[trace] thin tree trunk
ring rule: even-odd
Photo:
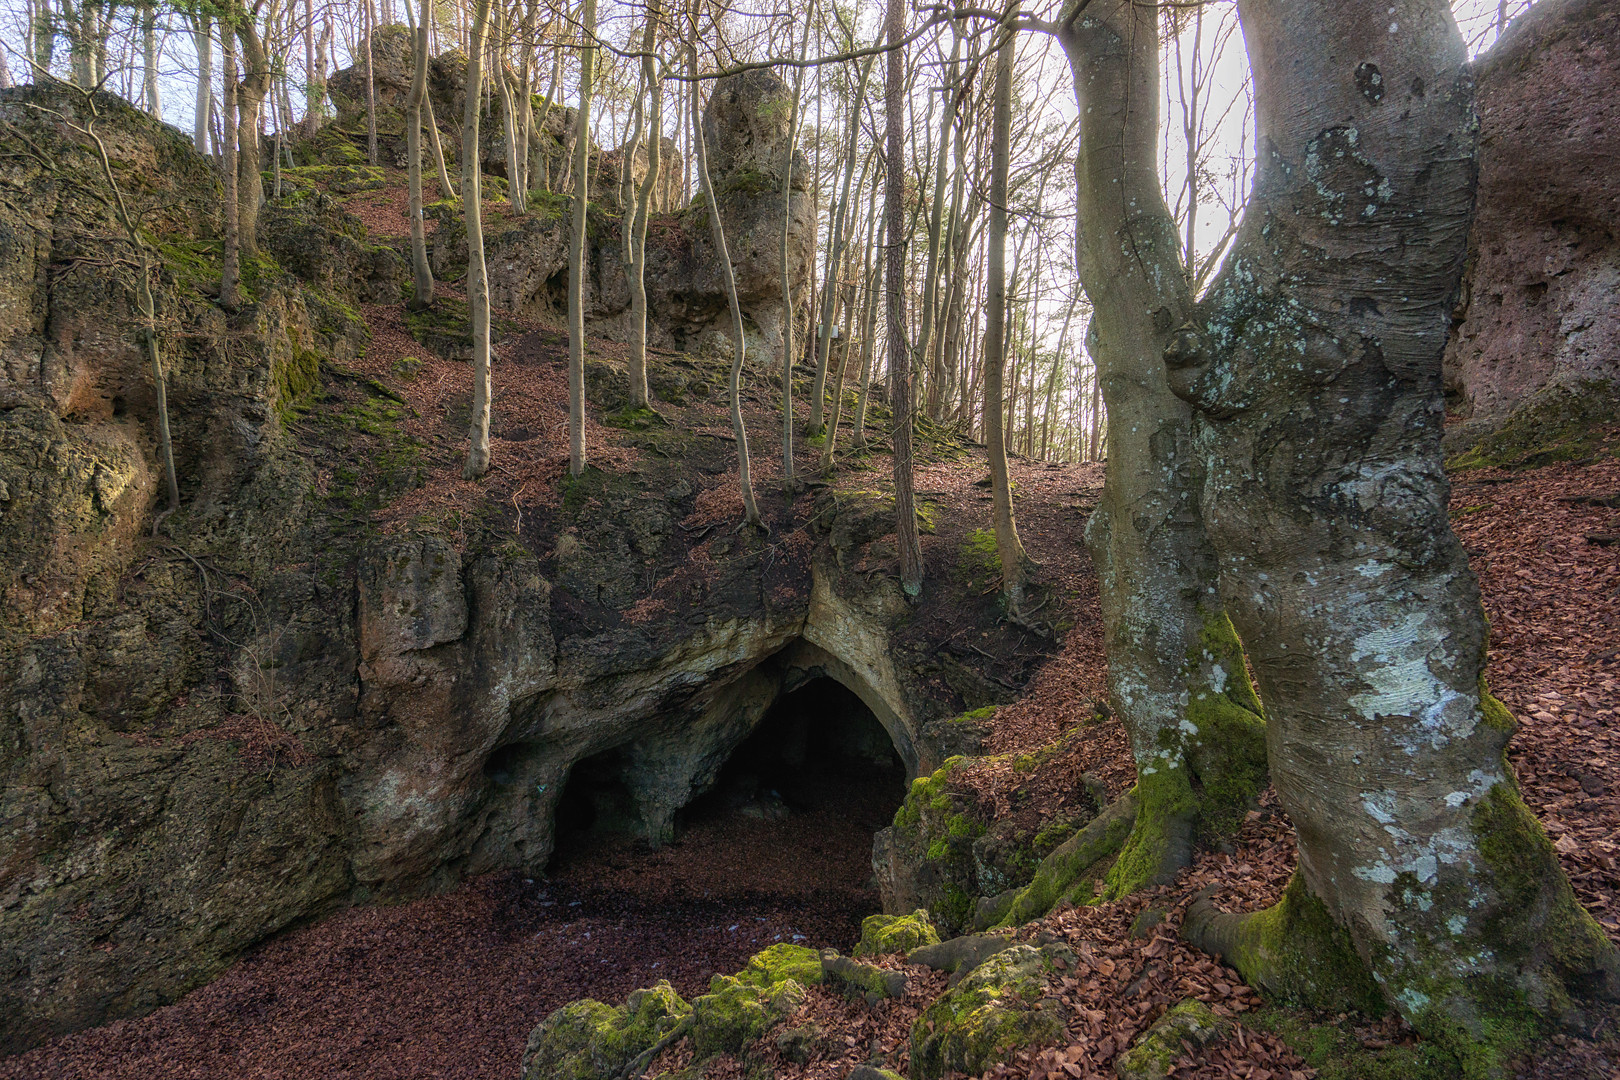
[[[595,33],[596,0],[584,0],[582,26],[583,42],[580,52],[580,75],[579,100],[571,171],[575,178],[575,187],[569,260],[568,321],[569,329],[569,438],[571,475],[579,476],[585,467],[584,414],[584,291],[587,266],[585,253],[589,175],[590,115],[595,53],[589,37]]]
[[[223,192],[221,214],[223,233],[221,304],[228,310],[235,310],[240,304],[240,225],[238,184],[239,180],[235,117],[237,102],[237,80],[234,35],[228,24],[221,23],[222,65],[222,104],[221,133]]]
[[[739,484],[744,505],[745,523],[759,527],[762,522],[752,486],[750,457],[741,401],[741,377],[745,356],[743,321],[735,275],[730,259],[718,197],[709,175],[705,137],[701,118],[695,128],[697,166],[702,190],[706,194],[712,234],[721,265],[731,311],[733,354],[728,384],[732,425],[738,452]],[[688,58],[690,73],[695,77],[698,73],[696,11],[690,15],[692,35],[688,42]]]
[[[1006,358],[1005,330],[1009,321],[1006,282],[1005,261],[1014,43],[1009,33],[996,52],[988,256],[989,296],[986,313],[984,422],[991,480],[993,522],[1001,568],[1002,591],[1008,611],[1016,615],[1022,608],[1027,558],[1017,531],[1012,502],[1003,424],[1003,376]]]
[[[647,149],[647,170],[635,195],[634,209],[626,232],[629,251],[630,321],[630,360],[629,365],[631,404],[635,409],[649,406],[646,352],[647,344],[645,267],[646,263],[646,242],[650,207],[659,179],[661,165],[662,99],[662,80],[653,53],[657,44],[657,24],[660,16],[658,0],[649,0],[642,42],[642,78],[649,95],[650,114],[646,126],[650,133]],[[625,166],[627,175],[631,165],[627,162]],[[632,143],[630,157],[635,156]]]
[[[823,473],[829,473],[833,467],[838,428],[841,416],[844,390],[851,366],[852,358],[849,351],[851,339],[849,329],[856,304],[852,289],[847,296],[845,329],[841,337],[843,351],[831,404],[831,413],[820,460],[820,468]],[[866,250],[870,252],[872,235],[876,225],[876,202],[874,198],[871,203],[864,231]],[[866,167],[863,166],[861,183],[856,192],[866,185]],[[870,259],[869,254],[863,258],[863,265],[869,265]]]
[[[153,117],[161,120],[161,108],[157,78],[158,70],[158,50],[155,6],[149,2],[140,7],[143,66],[143,109]]]
[[[883,218],[878,224],[876,240],[868,246],[865,264],[866,295],[865,302],[865,316],[861,340],[858,393],[853,425],[852,445],[862,449],[866,444],[865,425],[872,374],[871,369],[875,353],[876,320],[880,290],[878,285],[882,267],[874,265],[875,251],[882,249],[886,235],[887,221]],[[874,206],[876,194],[874,189]]]
[[[929,243],[925,281],[922,324],[916,348],[920,359],[926,359],[933,353],[927,396],[927,416],[938,423],[941,416],[943,374],[939,351],[931,348],[939,272],[941,233],[942,229],[950,130],[954,118],[958,89],[955,85],[959,62],[960,37],[953,37],[950,71],[952,75],[951,87],[947,92],[948,102],[942,102],[942,115],[936,165],[935,186],[929,224]]]
[[[467,294],[473,341],[473,400],[471,413],[469,455],[462,473],[468,480],[483,475],[490,466],[491,370],[490,305],[481,216],[481,166],[479,150],[479,129],[484,51],[489,27],[491,0],[475,0],[468,56],[462,139],[462,176],[463,214],[468,246]]]
[[[420,310],[433,304],[434,281],[428,257],[423,216],[423,200],[421,135],[428,63],[428,41],[430,13],[427,0],[421,0],[421,18],[416,29],[415,62],[407,112],[407,145],[409,200],[414,291],[411,307]],[[404,0],[409,15],[411,0]]]
[[[780,266],[783,316],[781,370],[783,409],[783,478],[790,491],[796,483],[796,471],[794,441],[792,372],[793,368],[795,308],[790,274],[789,239],[792,223],[792,196],[795,160],[800,124],[800,105],[805,68],[797,67],[795,74],[787,154],[783,167],[782,201],[783,209],[783,227],[780,246]],[[806,20],[799,56],[808,57],[808,42],[815,16],[815,5],[813,0]]]
[[[376,105],[376,88],[374,75],[373,42],[375,23],[373,0],[364,0],[363,9],[365,34],[366,34],[364,53],[366,88],[367,152],[369,165],[376,166],[379,162]]]
[[[431,95],[425,95],[423,102],[427,130],[437,172],[441,200],[456,197],[457,191],[450,178],[433,107]]]
[[[857,156],[860,106],[876,54],[871,54],[862,66],[858,88],[852,98],[849,122],[846,132],[847,145],[842,190],[829,224],[832,245],[826,259],[827,268],[816,329],[817,356],[809,426],[812,433],[823,431],[826,381],[830,351],[836,276],[841,260],[851,184]]]
[[[886,283],[891,406],[894,414],[893,458],[900,579],[904,593],[913,599],[921,595],[924,571],[916,518],[912,471],[912,423],[911,350],[906,340],[904,208],[903,204],[904,158],[903,124],[905,100],[904,51],[900,44],[904,34],[905,0],[886,0],[885,34],[890,49],[886,64],[885,108],[887,159],[885,210],[887,220]]]
[[[206,16],[199,16],[193,23],[193,39],[198,61],[198,73],[195,103],[194,130],[194,147],[198,153],[206,155],[212,150],[208,123],[213,104],[212,91],[212,39],[211,20]]]
[[[503,116],[503,134],[505,138],[508,180],[508,199],[511,212],[519,217],[527,214],[526,192],[522,188],[521,150],[518,144],[519,125],[517,121],[515,96],[510,85],[505,60],[505,32],[509,27],[509,18],[503,14],[501,25],[502,48],[498,50],[493,72],[493,77],[499,92]]]

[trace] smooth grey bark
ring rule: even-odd
[[[481,219],[481,165],[479,151],[480,102],[483,79],[483,58],[489,27],[491,0],[477,0],[472,13],[467,69],[461,153],[463,213],[468,249],[467,294],[473,341],[473,398],[470,423],[470,447],[463,474],[468,480],[483,475],[490,466],[491,361],[489,288]]]
[[[1194,301],[1180,264],[1177,236],[1158,179],[1158,9],[1124,0],[1093,0],[1057,34],[1071,67],[1082,128],[1075,171],[1080,225],[1077,252],[1081,281],[1093,305],[1094,350],[1110,424],[1104,493],[1086,528],[1086,541],[1098,570],[1111,700],[1131,739],[1141,813],[1103,888],[1110,899],[1168,879],[1190,859],[1194,838],[1234,829],[1264,782],[1264,730],[1237,643],[1217,593],[1215,555],[1201,524],[1191,441],[1191,408],[1170,391],[1161,358]]]
[[[1002,594],[1009,612],[1016,615],[1022,607],[1027,558],[1018,534],[1012,501],[1003,418],[1003,378],[1007,353],[1005,333],[1009,319],[1005,263],[1013,65],[1015,46],[1011,33],[998,31],[1004,37],[996,51],[991,147],[992,151],[990,213],[987,259],[989,294],[986,308],[984,424],[992,492],[992,518],[1001,570]]]
[[[161,119],[161,106],[157,79],[158,71],[158,48],[155,4],[149,0],[140,6],[140,20],[142,40],[143,83],[142,100],[143,109],[154,118]]]
[[[416,29],[415,61],[407,111],[408,191],[414,292],[410,306],[419,310],[433,303],[434,281],[427,254],[423,211],[421,127],[423,120],[422,104],[426,98],[426,78],[428,62],[429,11],[426,0],[422,0],[422,16]],[[411,0],[404,0],[408,13]]]
[[[575,184],[569,254],[568,317],[569,353],[569,418],[570,474],[579,476],[585,467],[584,413],[584,280],[587,269],[585,254],[589,175],[590,116],[594,69],[595,49],[590,43],[595,32],[596,0],[584,0],[582,19],[583,38],[580,53],[579,101],[571,170]]]
[[[649,96],[647,126],[650,133],[647,146],[647,167],[642,182],[636,191],[634,205],[626,235],[628,274],[630,293],[630,357],[629,366],[631,407],[647,408],[650,398],[647,377],[646,349],[647,345],[646,322],[647,297],[645,280],[646,244],[650,206],[660,178],[663,122],[662,111],[662,81],[654,51],[657,44],[658,0],[649,0],[642,44],[642,78]],[[624,168],[627,177],[631,174],[636,140],[632,139]]]
[[[1170,385],[1199,409],[1196,451],[1203,464],[1203,517],[1220,558],[1221,588],[1267,701],[1272,779],[1299,836],[1299,876],[1280,906],[1255,916],[1194,921],[1202,941],[1226,953],[1249,979],[1301,999],[1356,990],[1292,971],[1274,931],[1313,925],[1326,942],[1341,934],[1371,975],[1360,987],[1384,997],[1422,1033],[1460,1056],[1468,1076],[1502,1075],[1526,1036],[1552,1023],[1584,1024],[1590,999],[1620,997],[1620,962],[1602,929],[1579,906],[1540,825],[1522,802],[1504,751],[1514,720],[1484,689],[1486,627],[1476,581],[1447,519],[1449,487],[1441,466],[1441,358],[1466,249],[1474,193],[1476,129],[1466,49],[1444,0],[1355,0],[1318,10],[1279,0],[1241,0],[1240,13],[1254,73],[1261,158],[1253,197],[1232,254],[1203,307],[1165,343]]]
[[[450,178],[430,94],[423,98],[426,126],[437,172],[441,199],[456,198],[457,191]]]
[[[912,599],[921,595],[924,573],[916,515],[912,471],[912,407],[911,352],[906,333],[904,174],[905,163],[903,134],[905,102],[904,0],[887,0],[884,29],[889,49],[886,59],[885,100],[886,155],[885,208],[887,235],[885,285],[887,301],[887,327],[891,406],[894,418],[893,467],[899,572],[903,592]]]
[[[212,37],[211,20],[205,15],[194,18],[192,35],[198,63],[198,72],[194,111],[194,147],[198,153],[206,155],[212,151],[209,135],[208,119],[212,108]]]

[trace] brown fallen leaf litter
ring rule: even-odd
[[[613,1000],[663,977],[689,996],[776,940],[846,948],[877,903],[867,864],[875,804],[872,790],[850,787],[844,798],[865,812],[812,811],[775,823],[723,817],[695,823],[679,843],[654,854],[627,844],[564,852],[547,879],[486,876],[446,894],[395,906],[350,909],[266,943],[211,984],[152,1014],[72,1035],[0,1063],[0,1080],[141,1077],[481,1078],[513,1075],[529,1028],[552,1009],[577,996]],[[1490,684],[1522,721],[1509,754],[1579,896],[1611,935],[1620,938],[1620,758],[1620,484],[1620,463],[1606,460],[1513,474],[1479,471],[1455,480],[1452,522],[1473,560],[1492,622]],[[1174,1077],[1303,1080],[1316,1076],[1277,1036],[1244,1022],[1260,1001],[1230,970],[1174,937],[1191,895],[1209,885],[1224,910],[1253,910],[1275,901],[1295,865],[1291,827],[1269,791],[1228,852],[1207,852],[1172,885],[1100,907],[1063,909],[1019,931],[1024,940],[1066,942],[1082,959],[1050,987],[1067,1025],[1060,1044],[1023,1052],[987,1077],[1112,1078],[1114,1057],[1171,1005],[1194,996],[1235,1020],[1231,1036],[1178,1061]],[[371,305],[364,310],[375,337],[358,371],[402,392],[415,412],[401,426],[420,443],[431,482],[395,502],[382,517],[402,522],[426,511],[502,502],[516,515],[548,510],[566,462],[563,333],[514,318],[522,333],[495,349],[495,470],[481,484],[458,480],[466,431],[447,421],[471,387],[468,365],[436,358],[407,335],[397,306]],[[1053,468],[1015,459],[1020,527],[1040,574],[1074,624],[1014,704],[998,710],[986,752],[1028,752],[1092,715],[1104,689],[1094,578],[1079,535],[1102,484],[1097,466]],[[805,1067],[775,1058],[778,1077],[834,1078],[869,1060],[905,1071],[911,1022],[942,989],[945,976],[913,966],[906,997],[868,1008],[816,986],[793,1023],[818,1023],[830,1046]],[[1030,776],[988,764],[968,775],[983,797],[1003,807],[1016,777],[1040,807],[1077,790],[1082,772],[1099,776],[1114,795],[1131,781],[1128,746],[1117,721],[1104,719]],[[929,575],[951,574],[967,531],[990,522],[978,456],[923,457],[915,475],[919,493],[948,507],[937,533],[922,538]],[[1519,1073],[1549,1080],[1617,1080],[1620,1049],[1610,1026],[1594,1041],[1558,1037]],[[744,391],[758,476],[777,475],[781,447],[764,378]],[[594,459],[609,468],[632,468],[639,452],[591,419],[587,431]],[[705,518],[740,515],[734,473],[713,477],[699,506]],[[839,487],[880,486],[890,466],[881,451],[849,461]],[[392,188],[356,205],[378,233],[400,227]],[[1415,1041],[1412,1031],[1392,1019],[1353,1028],[1368,1048]],[[681,422],[729,436],[723,401],[690,407]],[[1025,642],[984,650],[1016,685]],[[1147,937],[1131,938],[1131,923],[1147,907],[1166,913]],[[423,361],[408,386],[394,377],[403,356]],[[777,521],[803,522],[801,505],[770,507]],[[741,1062],[720,1060],[711,1076],[744,1076]],[[690,1052],[677,1043],[658,1064],[683,1065]],[[764,483],[761,503],[779,501],[778,486]],[[816,451],[800,446],[800,469],[812,466]],[[592,343],[601,356],[623,347]]]

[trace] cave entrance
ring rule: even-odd
[[[890,823],[907,790],[907,770],[887,731],[859,696],[831,677],[817,675],[777,697],[749,733],[732,747],[697,795],[674,813],[673,840],[653,849],[638,828],[636,781],[646,758],[630,745],[584,758],[572,768],[556,808],[555,854],[548,872],[554,879],[612,883],[612,888],[711,897],[766,894],[798,901],[817,895],[844,913],[872,909],[871,853],[874,833]]]
[[[730,754],[710,790],[689,804],[676,819],[683,826],[731,814],[759,820],[780,820],[792,815],[838,809],[872,832],[888,824],[906,792],[906,770],[886,730],[858,695],[834,679],[820,675],[778,698],[748,737]]]

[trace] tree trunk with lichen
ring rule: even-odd
[[[1424,1034],[1458,1055],[1468,1076],[1502,1076],[1508,1059],[1545,1024],[1584,1021],[1580,998],[1620,994],[1620,963],[1601,929],[1578,905],[1539,824],[1520,800],[1504,751],[1513,718],[1484,691],[1486,628],[1476,581],[1447,520],[1448,484],[1441,468],[1441,359],[1472,217],[1475,126],[1465,46],[1444,0],[1355,1],[1326,11],[1277,0],[1241,0],[1240,10],[1254,73],[1261,156],[1254,197],[1228,264],[1202,308],[1178,330],[1164,352],[1172,388],[1196,407],[1204,521],[1219,556],[1223,595],[1268,705],[1271,778],[1299,834],[1299,874],[1278,907],[1245,917],[1196,910],[1186,928],[1195,941],[1223,953],[1252,981],[1299,1002],[1332,1008],[1383,997]]]
[[[1076,170],[1081,229],[1078,247],[1081,280],[1093,305],[1094,353],[1108,410],[1109,446],[1104,494],[1085,531],[1099,573],[1111,700],[1130,736],[1138,772],[1136,823],[1105,882],[1104,895],[1114,898],[1169,879],[1189,861],[1196,840],[1217,838],[1235,828],[1265,782],[1264,727],[1237,642],[1217,594],[1215,556],[1205,534],[1196,495],[1190,408],[1169,390],[1162,352],[1193,307],[1193,295],[1180,266],[1175,228],[1158,181],[1158,17],[1156,9],[1119,0],[1094,0],[1059,36],[1070,63],[1083,125]]]

